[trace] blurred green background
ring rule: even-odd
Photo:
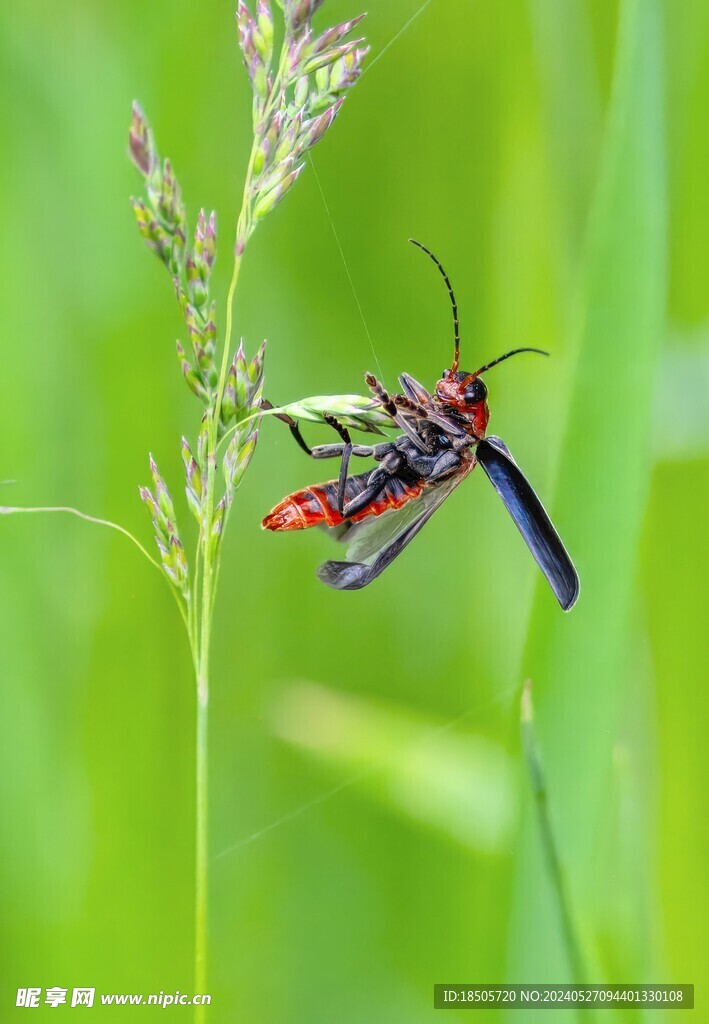
[[[434,0],[362,78],[314,161],[373,343],[373,352],[312,171],[252,239],[241,278],[236,327],[251,349],[268,337],[267,392],[273,402],[362,389],[362,371],[380,368],[389,387],[404,369],[431,386],[452,355],[444,285],[406,237],[419,237],[442,257],[459,296],[465,366],[471,368],[520,343],[550,348],[552,359],[517,359],[489,374],[493,430],[505,439],[550,509],[581,571],[582,597],[570,616],[561,614],[490,486],[474,473],[385,577],[363,593],[335,594],[315,581],[314,567],[333,552],[325,534],[264,535],[259,520],[282,495],[321,476],[275,421],[265,423],[226,544],[215,633],[211,715],[211,1020],[301,1022],[429,1021],[434,982],[570,981],[569,967],[540,843],[518,732],[521,682],[533,678],[537,734],[569,897],[592,982],[695,982],[701,1007],[707,978],[707,628],[709,457],[709,136],[709,4],[652,0]],[[214,206],[222,236],[217,281],[223,309],[233,228],[250,141],[250,103],[229,2],[22,2],[0,12],[2,274],[4,395],[0,410],[2,502],[73,505],[124,524],[149,544],[149,525],[136,493],[151,449],[178,494],[180,433],[193,437],[199,409],[179,379],[173,344],[182,328],[164,271],[141,245],[127,199],[141,184],[125,156],[131,99],[139,98],[182,182],[190,214]],[[100,992],[192,992],[194,694],[187,646],[167,588],[124,539],[71,519],[13,517],[0,522],[2,901],[2,1020],[14,1020],[17,987],[90,985]],[[366,26],[375,57],[419,8],[417,0],[375,0]],[[359,12],[355,0],[329,0],[320,17],[330,23]]]

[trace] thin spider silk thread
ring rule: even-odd
[[[307,155],[324,207],[351,288],[379,374],[380,380],[384,382],[384,375],[363,310],[344,252],[326,197],[311,154]],[[362,76],[372,68],[405,33],[430,4],[433,0],[424,0],[423,4],[402,26],[362,72]]]
[[[236,852],[273,831],[279,827],[290,822],[315,807],[320,805],[361,782],[373,778],[387,770],[388,764],[362,770],[336,786],[305,802],[269,824],[244,837],[212,857],[210,861],[214,862]],[[473,715],[511,699],[520,690],[516,684],[487,701],[475,705],[457,717],[428,730],[420,737],[419,742],[424,742],[432,737],[449,731]]]
[[[327,201],[311,155],[309,153],[308,157],[330,225],[349,282],[372,352],[381,379],[383,379],[383,372],[363,310],[353,280]]]
[[[363,70],[360,78],[370,70],[398,40],[411,26],[430,4],[433,0],[425,0],[421,7],[416,11],[402,27]]]

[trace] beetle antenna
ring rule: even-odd
[[[459,357],[460,341],[459,328],[458,309],[456,300],[451,283],[442,265],[435,255],[424,245],[420,242],[410,237],[409,241],[427,254],[437,267],[445,282],[449,293],[452,308],[454,328],[454,359],[451,368],[451,372],[457,372],[459,365]]]
[[[508,352],[486,364],[470,376],[474,378],[485,372],[496,365],[517,354],[528,352],[540,354],[547,356],[550,354],[546,351],[528,347],[522,347]]]

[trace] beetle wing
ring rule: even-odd
[[[355,524],[345,524],[339,538],[347,544],[347,561],[328,561],[322,564],[317,571],[318,578],[333,589],[344,590],[361,589],[377,578],[406,547],[474,465],[473,462],[451,476],[425,489],[420,497],[409,502],[400,509],[387,512],[379,517],[372,517]]]
[[[578,597],[580,585],[575,567],[541,502],[502,440],[493,436],[489,436],[479,442],[476,451],[476,456],[518,528],[538,565],[542,571],[562,608],[567,611],[572,607]]]

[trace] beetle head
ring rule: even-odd
[[[460,414],[471,423],[473,431],[477,436],[484,436],[489,418],[487,399],[488,391],[485,383],[479,375],[453,369],[446,369],[436,386],[436,397],[443,406]]]

